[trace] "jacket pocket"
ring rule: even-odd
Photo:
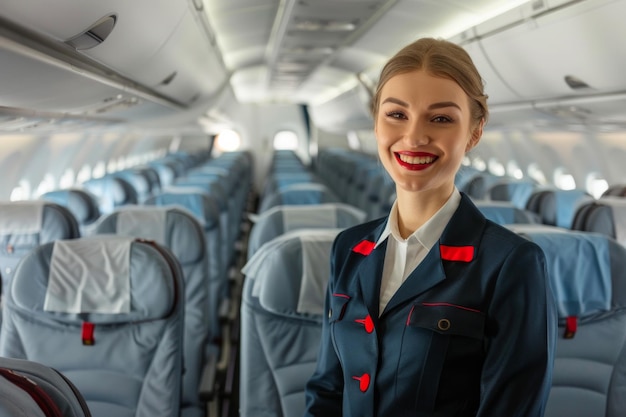
[[[485,321],[485,315],[481,312],[477,310],[463,306],[446,303],[421,303],[413,306],[409,314],[407,321],[407,326],[429,329],[435,332],[446,335],[462,336],[477,339],[483,339],[484,335]]]
[[[328,314],[329,323],[334,323],[342,320],[344,316],[347,305],[350,300],[349,296],[344,294],[340,294],[334,293],[330,300],[330,306]]]

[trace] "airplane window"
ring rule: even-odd
[[[528,166],[527,172],[529,177],[535,180],[540,184],[544,185],[548,182],[543,172],[536,163],[533,163]]]
[[[80,170],[77,175],[76,180],[77,183],[83,183],[91,179],[92,171],[91,167],[90,166],[86,164]]]
[[[75,182],[75,174],[73,169],[69,168],[68,168],[61,177],[59,181],[59,187],[63,189],[65,188],[69,188],[73,186]]]
[[[564,168],[556,168],[554,174],[554,182],[557,187],[566,190],[572,190],[576,188],[576,182],[574,178],[571,174],[568,174]]]
[[[516,161],[512,160],[507,163],[507,174],[512,177],[518,179],[523,179],[524,176],[523,172],[519,166]]]
[[[30,197],[31,187],[29,181],[25,180],[20,180],[17,187],[14,188],[11,193],[10,198],[11,201],[17,201],[28,200]]]
[[[118,162],[115,160],[111,160],[107,163],[106,168],[106,172],[108,173],[112,173],[117,171],[118,169]],[[96,177],[95,173],[94,176],[95,177]]]
[[[599,173],[593,172],[587,176],[586,183],[586,189],[593,197],[597,199],[609,188],[608,181],[602,177],[601,177]]]
[[[240,148],[241,144],[241,139],[240,134],[233,130],[228,129],[222,131],[216,136],[215,141],[215,147],[217,151],[224,152],[229,152],[236,151]]]
[[[122,170],[130,166],[129,162],[130,158],[126,158],[122,156],[118,158],[117,163],[117,168],[118,170]]]
[[[44,177],[44,178],[39,185],[35,193],[35,197],[38,197],[47,192],[55,189],[55,181],[54,176],[48,173]]]
[[[280,131],[275,134],[274,139],[273,145],[275,150],[296,150],[298,147],[298,142],[299,142],[297,134],[292,131],[287,130],[283,131]]]
[[[488,163],[488,167],[490,172],[495,175],[498,176],[504,176],[506,173],[504,166],[504,165],[494,158],[491,158]]]
[[[358,135],[357,132],[353,131],[349,131],[347,134],[348,145],[350,149],[355,150],[361,150],[361,143]]]
[[[180,147],[182,139],[180,136],[177,136],[173,137],[172,141],[169,146],[169,152],[174,153],[178,151]]]
[[[479,157],[475,157],[472,163],[473,167],[480,171],[484,171],[487,169],[487,165],[483,159]]]
[[[93,169],[92,174],[92,178],[98,178],[102,177],[106,174],[107,170],[106,172],[107,167],[103,161],[99,161]]]

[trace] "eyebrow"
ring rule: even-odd
[[[450,101],[444,102],[439,102],[431,104],[428,108],[431,110],[449,107],[453,107],[457,108],[461,110],[460,106],[454,102]],[[399,99],[392,97],[388,97],[382,102],[383,104],[388,102],[397,104],[403,107],[410,107],[408,103]]]

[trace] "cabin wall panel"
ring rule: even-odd
[[[329,101],[324,103],[310,106],[311,117],[316,126],[327,132],[342,133],[352,130],[369,129],[373,128],[373,120],[369,112],[370,98],[368,94],[361,85],[357,86]]]
[[[626,35],[626,27],[623,23],[623,17],[626,13],[626,1],[588,0],[533,19],[529,19],[523,24],[515,26],[494,36],[486,36],[479,41],[494,69],[515,93],[525,100],[538,100],[551,98],[614,92],[626,89],[626,79],[623,75],[623,70],[626,66],[626,56],[623,52],[623,40]],[[585,90],[574,90],[567,85],[563,78],[568,75],[575,76],[588,84],[592,88]],[[497,96],[493,96],[494,102],[508,101]]]

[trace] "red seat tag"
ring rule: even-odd
[[[565,328],[564,337],[566,339],[571,339],[575,336],[577,329],[577,317],[573,316],[568,316],[566,319],[566,324]]]
[[[83,322],[82,325],[82,341],[83,345],[94,345],[95,343],[94,332],[95,327],[94,323],[87,322]]]

